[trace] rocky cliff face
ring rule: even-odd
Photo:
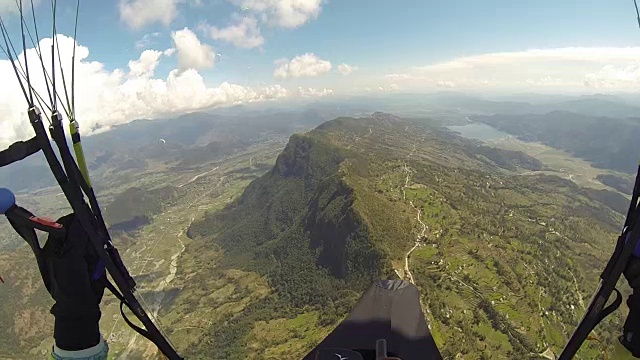
[[[379,275],[379,264],[381,256],[369,241],[369,235],[360,215],[354,209],[354,190],[343,178],[348,174],[340,167],[349,155],[347,151],[314,134],[293,136],[270,172],[250,184],[239,199],[222,212],[193,225],[190,234],[197,236],[210,236],[216,232],[215,241],[220,243],[231,256],[243,254],[242,261],[260,265],[261,269],[274,267],[283,262],[304,262],[306,266],[323,269],[336,279],[373,278]]]

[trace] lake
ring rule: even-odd
[[[485,142],[498,140],[510,137],[511,135],[494,128],[488,125],[480,123],[472,123],[467,125],[455,126],[447,126],[446,128],[459,134],[464,137],[469,138],[480,140]]]

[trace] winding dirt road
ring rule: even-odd
[[[417,236],[413,247],[409,250],[405,256],[405,265],[404,269],[405,273],[405,277],[408,277],[410,282],[415,285],[415,282],[409,267],[409,259],[411,254],[416,248],[420,246],[422,238],[425,236],[428,227],[421,219],[422,210],[414,205],[412,201],[409,201],[409,203],[417,212],[417,219],[422,227],[422,231]],[[404,186],[402,188],[403,195],[403,199],[406,200],[406,189],[409,185],[410,171],[406,164],[405,165],[404,169],[407,173]],[[415,151],[415,146],[412,152]]]

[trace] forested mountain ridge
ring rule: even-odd
[[[239,199],[224,210],[192,225],[189,235],[198,236],[216,234],[217,241],[225,250],[230,265],[246,265],[247,255],[252,253],[250,267],[262,271],[269,268],[290,281],[281,285],[294,293],[296,287],[302,288],[311,287],[310,278],[297,277],[314,268],[307,265],[314,263],[328,271],[326,279],[336,278],[356,286],[364,278],[368,280],[380,277],[383,271],[378,264],[383,262],[383,252],[368,241],[371,237],[368,223],[359,212],[353,187],[349,183],[348,175],[350,168],[347,159],[357,159],[357,154],[322,140],[322,135],[312,134],[294,135],[270,172],[250,184]],[[303,298],[294,300],[298,306],[320,302],[320,298]],[[404,241],[406,247],[411,241],[410,236],[405,235],[394,241]],[[298,264],[298,255],[314,261]],[[397,232],[407,234],[410,227]],[[328,294],[332,291],[330,287],[325,289]]]
[[[293,135],[271,171],[252,182],[236,200],[191,225],[188,233],[194,240],[185,252],[200,265],[181,269],[184,273],[225,274],[233,268],[258,273],[267,280],[269,291],[244,294],[227,316],[213,320],[206,330],[183,345],[190,356],[236,359],[257,359],[272,356],[301,357],[335,326],[357,300],[359,294],[374,278],[412,278],[422,293],[422,303],[436,341],[445,356],[471,358],[539,358],[541,353],[558,352],[583,311],[584,302],[597,283],[598,275],[613,244],[621,216],[599,201],[599,195],[585,190],[570,181],[548,175],[518,175],[514,170],[536,168],[542,164],[522,153],[489,148],[478,152],[479,145],[424,122],[412,122],[379,112],[365,119],[340,118],[324,123],[309,133]],[[620,318],[618,314],[601,325],[602,340],[612,344]],[[187,283],[175,301],[176,308],[187,308],[194,298],[188,296],[200,285]],[[582,355],[592,357],[600,352],[596,345],[585,344]],[[223,255],[208,256],[212,250]]]

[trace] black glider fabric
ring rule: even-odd
[[[103,295],[106,282],[106,275],[101,261],[97,255],[85,231],[76,219],[74,213],[58,219],[58,223],[62,224],[67,230],[67,235],[63,237],[50,234],[43,249],[47,272],[49,277],[50,293],[55,302],[50,312],[55,316],[54,334],[55,342],[59,348],[72,351],[84,349],[97,345],[100,340],[99,321],[101,314],[99,305]]]
[[[389,356],[397,356],[404,360],[420,360],[443,359],[430,333],[419,301],[420,297],[419,290],[412,284],[406,281],[398,280],[381,280],[376,282],[364,293],[355,307],[344,321],[304,358],[304,360],[313,360],[320,349],[333,349],[337,348],[357,350],[365,360],[375,359],[376,340],[381,339],[386,339]]]

